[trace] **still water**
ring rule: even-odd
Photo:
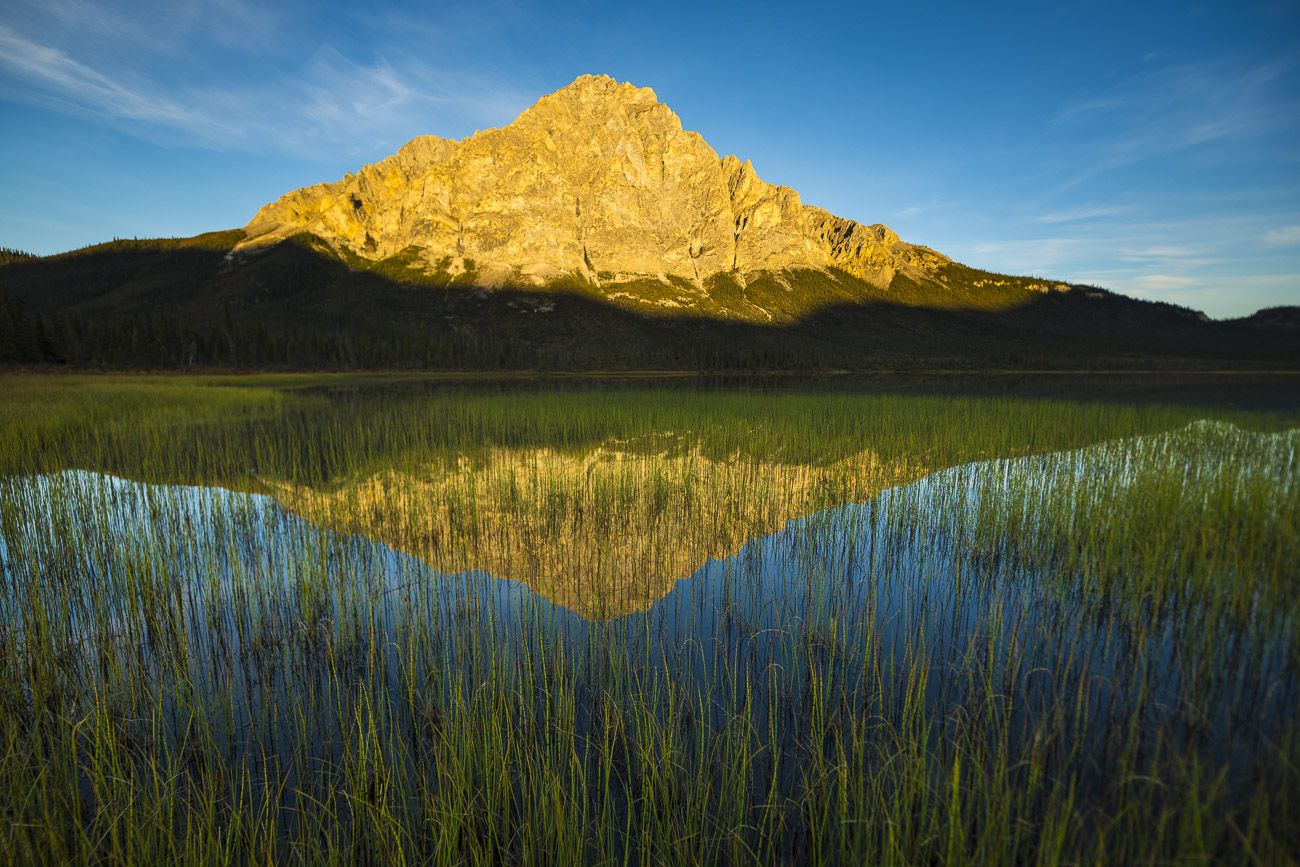
[[[1205,628],[1195,613],[1106,600],[1056,574],[1049,559],[1020,557],[1016,525],[989,519],[1010,512],[1083,509],[1089,490],[1104,488],[1109,495],[1143,478],[1132,450],[1105,444],[1084,450],[954,467],[886,491],[868,503],[844,505],[791,521],[779,532],[749,541],[733,556],[701,563],[693,575],[633,613],[589,618],[548,600],[543,576],[527,584],[475,570],[448,575],[366,536],[334,532],[287,511],[273,498],[208,487],[156,485],[78,470],[5,482],[0,609],[7,643],[42,643],[79,673],[69,688],[93,690],[110,680],[111,661],[152,672],[157,702],[206,711],[230,756],[298,754],[326,763],[341,748],[357,700],[327,699],[344,684],[391,707],[389,725],[421,730],[413,708],[451,708],[458,696],[497,693],[546,720],[556,671],[576,672],[572,725],[581,734],[608,722],[600,698],[628,687],[689,706],[699,723],[718,730],[746,706],[763,740],[775,740],[804,707],[768,705],[801,690],[846,697],[886,726],[902,726],[918,711],[935,720],[934,737],[971,714],[1005,714],[1009,731],[1030,730],[1068,699],[1070,742],[1105,766],[1108,753],[1133,742],[1114,737],[1117,725],[1138,723],[1152,737],[1194,744],[1221,763],[1252,754],[1297,712],[1296,623],[1272,624],[1265,640],[1246,625],[1219,624],[1216,641],[1188,641],[1189,624]],[[1296,438],[1276,434],[1269,447],[1289,458],[1263,462],[1257,472],[1290,475]],[[1194,487],[1206,468],[1190,466],[1184,484]],[[306,708],[295,723],[275,709]],[[393,695],[418,693],[420,701],[392,702]],[[1202,422],[1179,435],[1194,436],[1210,429]],[[799,689],[771,689],[777,679]]]

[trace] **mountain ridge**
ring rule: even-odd
[[[838,271],[795,270],[764,276],[745,291],[792,303],[774,322],[698,310],[653,307],[575,278],[542,288],[481,288],[471,274],[443,275],[441,283],[395,279],[381,262],[358,268],[310,238],[296,237],[234,264],[229,254],[244,235],[238,229],[186,239],[120,240],[52,257],[11,262],[0,267],[0,363],[50,363],[92,368],[410,370],[625,370],[750,371],[1055,369],[1060,370],[1298,370],[1300,358],[1292,333],[1243,323],[1208,321],[1197,311],[1081,286],[1070,292],[1039,292],[1025,287],[1030,280],[953,267],[950,280],[957,289],[1006,292],[996,308],[951,303],[950,291],[896,277],[887,291]],[[712,280],[710,301],[723,311],[744,301],[738,285]]]
[[[679,118],[648,89],[590,74],[539,100],[506,127],[481,131],[458,142],[430,135],[414,138],[391,156],[334,182],[297,189],[262,207],[245,228],[246,237],[235,253],[247,255],[305,231],[322,238],[338,253],[378,261],[417,248],[411,270],[434,270],[440,262],[454,275],[472,265],[482,286],[541,285],[570,275],[598,285],[647,278],[684,278],[701,290],[709,277],[725,273],[743,285],[759,272],[836,267],[885,289],[897,274],[925,280],[953,260],[931,249],[902,241],[887,225],[865,225],[803,203],[797,190],[761,181],[751,163],[732,155],[720,157],[697,132],[684,130]]]
[[[971,269],[929,248],[904,242],[886,226],[857,223],[804,203],[796,190],[762,181],[749,162],[718,154],[647,89],[588,75],[528,108],[510,125],[455,141],[426,135],[340,181],[300,188],[262,207],[247,226],[184,239],[118,240],[47,258],[0,250],[0,362],[149,367],[201,365],[416,369],[594,369],[788,370],[953,368],[1100,369],[1298,368],[1293,309],[1275,309],[1233,322],[1212,322],[1201,312],[1085,286]]]

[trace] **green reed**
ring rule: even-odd
[[[80,466],[162,481],[219,481],[244,489],[267,477],[337,487],[382,465],[482,459],[486,445],[541,444],[577,452],[603,441],[685,435],[733,461],[825,462],[866,447],[940,467],[1102,443],[1090,471],[1045,490],[1024,479],[1009,497],[972,502],[956,480],[931,490],[933,501],[907,500],[891,514],[897,538],[917,537],[922,552],[963,551],[952,595],[896,594],[895,548],[814,520],[802,545],[785,556],[778,598],[804,598],[799,614],[747,603],[760,567],[729,561],[715,597],[690,584],[649,614],[605,623],[582,621],[537,599],[505,625],[478,594],[447,597],[418,569],[383,588],[367,584],[364,559],[341,553],[303,524],[273,525],[237,498],[220,505],[215,539],[199,539],[168,494],[150,500],[147,527],[124,534],[83,487],[56,484],[51,501],[29,498],[16,480],[0,482],[0,537],[25,543],[7,549],[0,606],[0,849],[8,863],[1026,863],[1285,862],[1300,850],[1300,731],[1274,713],[1298,698],[1294,562],[1300,562],[1294,433],[1258,437],[1215,425],[1115,444],[1106,441],[1167,432],[1202,414],[1183,409],[1000,399],[637,389],[319,395],[271,387],[116,380],[51,397],[29,422],[7,413],[0,453],[10,477]],[[276,541],[291,557],[297,580],[286,589],[274,570],[229,569],[223,556]],[[662,499],[660,508],[716,513],[728,492],[707,485]],[[617,484],[583,499],[610,505],[592,516],[618,545],[617,504],[641,489]],[[1177,636],[1174,667],[1158,665],[1162,633]],[[194,546],[186,581],[172,555],[178,544]],[[847,570],[867,550],[871,581]],[[978,623],[965,623],[964,599],[980,602]],[[695,625],[676,641],[665,617]],[[466,489],[462,502],[470,526],[477,492]],[[831,480],[824,505],[850,486]],[[936,641],[960,633],[942,654]]]
[[[1271,429],[1288,423],[1285,418],[1226,410],[1089,401],[900,393],[896,387],[862,391],[821,386],[811,391],[758,380],[746,388],[702,387],[692,380],[595,382],[567,380],[533,382],[440,380],[394,383],[387,377],[293,376],[239,377],[53,376],[0,374],[5,413],[0,418],[0,473],[13,474],[82,466],[157,481],[217,482],[240,485],[256,474],[317,485],[334,483],[396,464],[478,455],[489,447],[538,446],[580,452],[611,440],[649,452],[700,445],[708,455],[796,463],[824,463],[870,448],[887,460],[906,457],[935,468],[973,460],[1071,448],[1107,439],[1163,431],[1206,416]]]

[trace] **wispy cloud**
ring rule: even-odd
[[[1241,275],[1215,281],[1214,295],[1221,300],[1227,316],[1243,315],[1263,307],[1285,305],[1300,305],[1300,273],[1292,272]]]
[[[143,88],[124,83],[74,60],[61,50],[28,40],[0,23],[0,65],[32,85],[58,96],[72,104],[97,111],[109,116],[186,127],[201,127],[210,125],[205,119],[172,100]]]
[[[1300,225],[1291,225],[1268,231],[1264,236],[1265,244],[1276,247],[1282,247],[1300,245]]]
[[[1150,247],[1138,250],[1130,249],[1122,249],[1120,258],[1129,261],[1140,261],[1148,259],[1172,259],[1187,258],[1196,255],[1196,251],[1186,247],[1170,246]]]
[[[1029,274],[1072,282],[1097,285],[1136,296],[1190,305],[1216,316],[1244,315],[1262,304],[1300,304],[1300,281],[1281,272],[1295,266],[1288,247],[1277,244],[1275,253],[1262,252],[1259,241],[1266,234],[1260,217],[1226,217],[1215,219],[1199,213],[1181,220],[1116,222],[1108,221],[1066,223],[1074,231],[1044,238],[1024,237],[985,243],[957,244],[940,248],[965,264],[998,272]],[[1042,223],[1029,218],[1014,228],[1001,224],[998,230],[1033,233]],[[1280,271],[1257,280],[1249,275],[1269,266]],[[1277,230],[1283,239],[1291,236],[1283,230]]]
[[[394,40],[394,50],[360,58],[320,41],[301,60],[292,63],[293,51],[280,52],[276,66],[250,57],[249,68],[229,60],[226,43],[240,43],[239,32],[254,44],[285,30],[274,16],[239,0],[204,3],[182,0],[160,12],[148,28],[118,7],[79,0],[52,0],[36,14],[28,4],[27,31],[0,23],[0,97],[114,123],[130,134],[181,140],[219,149],[274,150],[310,156],[395,149],[416,133],[454,135],[507,122],[528,104],[525,98],[493,75],[438,68]]]
[[[1073,264],[1090,259],[1108,246],[1104,240],[1080,237],[1053,237],[1036,239],[1016,239],[967,245],[955,244],[947,251],[960,261],[1003,273],[1029,274],[1054,278],[1065,276]]]
[[[1248,315],[1263,307],[1300,304],[1300,274],[1290,273],[1271,274],[1241,275],[1225,278],[1209,278],[1185,285],[1127,285],[1120,287],[1132,295],[1177,303],[1205,310],[1218,319]]]
[[[893,219],[910,219],[925,214],[929,214],[951,208],[958,203],[951,201],[942,201],[936,195],[928,201],[914,204],[897,211],[891,215]]]
[[[95,53],[96,46],[115,48],[120,54],[126,47],[139,59],[139,55],[184,55],[198,43],[205,43],[243,54],[259,53],[280,41],[279,26],[294,4],[289,0],[274,4],[255,4],[240,0],[131,0],[124,2],[109,0],[11,0],[13,12],[9,21],[23,23],[21,29],[41,40]]]
[[[1082,206],[1038,216],[1037,223],[1052,224],[1089,220],[1121,215],[1130,211],[1131,208],[1124,206]]]
[[[1295,117],[1300,116],[1300,99],[1277,83],[1292,70],[1293,62],[1286,58],[1250,65],[1218,60],[1144,68],[1107,92],[1079,98],[1062,106],[1050,126],[1073,141],[1087,141],[1088,163],[1061,186],[1064,190],[1106,171],[1226,139],[1245,139],[1296,126]]]
[[[294,99],[297,111],[323,140],[350,141],[358,128],[381,132],[410,127],[413,122],[422,125],[420,131],[449,135],[451,130],[438,130],[435,122],[440,115],[468,116],[480,121],[509,122],[527,104],[523,96],[476,75],[434,69],[417,60],[402,59],[399,66],[383,56],[368,64],[355,62],[328,45],[319,50],[307,67],[299,86],[301,96]],[[386,142],[396,146],[403,142]]]
[[[1193,277],[1182,275],[1158,274],[1144,274],[1133,279],[1132,284],[1141,289],[1159,291],[1175,289],[1184,289],[1198,285],[1201,281]]]

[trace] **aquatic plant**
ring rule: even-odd
[[[55,404],[0,441],[8,476],[0,485],[0,807],[0,850],[15,862],[750,863],[1284,862],[1300,849],[1300,784],[1295,563],[1300,561],[1297,433],[1186,423],[1189,410],[884,395],[576,392],[299,395],[279,388],[192,385],[194,400],[224,400],[217,412],[165,411],[191,392],[125,407],[148,387],[128,382],[75,400],[106,410],[90,424]],[[488,548],[497,527],[559,515],[553,531],[618,542],[629,514],[726,515],[737,492],[768,479],[772,490],[753,499],[803,517],[702,567],[653,605],[617,617],[586,619],[520,584],[474,570],[448,575],[370,539],[322,529],[255,491],[297,490],[362,507],[387,486],[413,525],[440,518],[458,486],[469,529],[476,508],[502,511],[479,525]],[[900,488],[855,490],[865,450],[935,472]],[[521,478],[519,457],[544,450],[554,464]],[[15,431],[46,416],[40,442],[17,442]],[[217,481],[236,490],[173,484]]]

